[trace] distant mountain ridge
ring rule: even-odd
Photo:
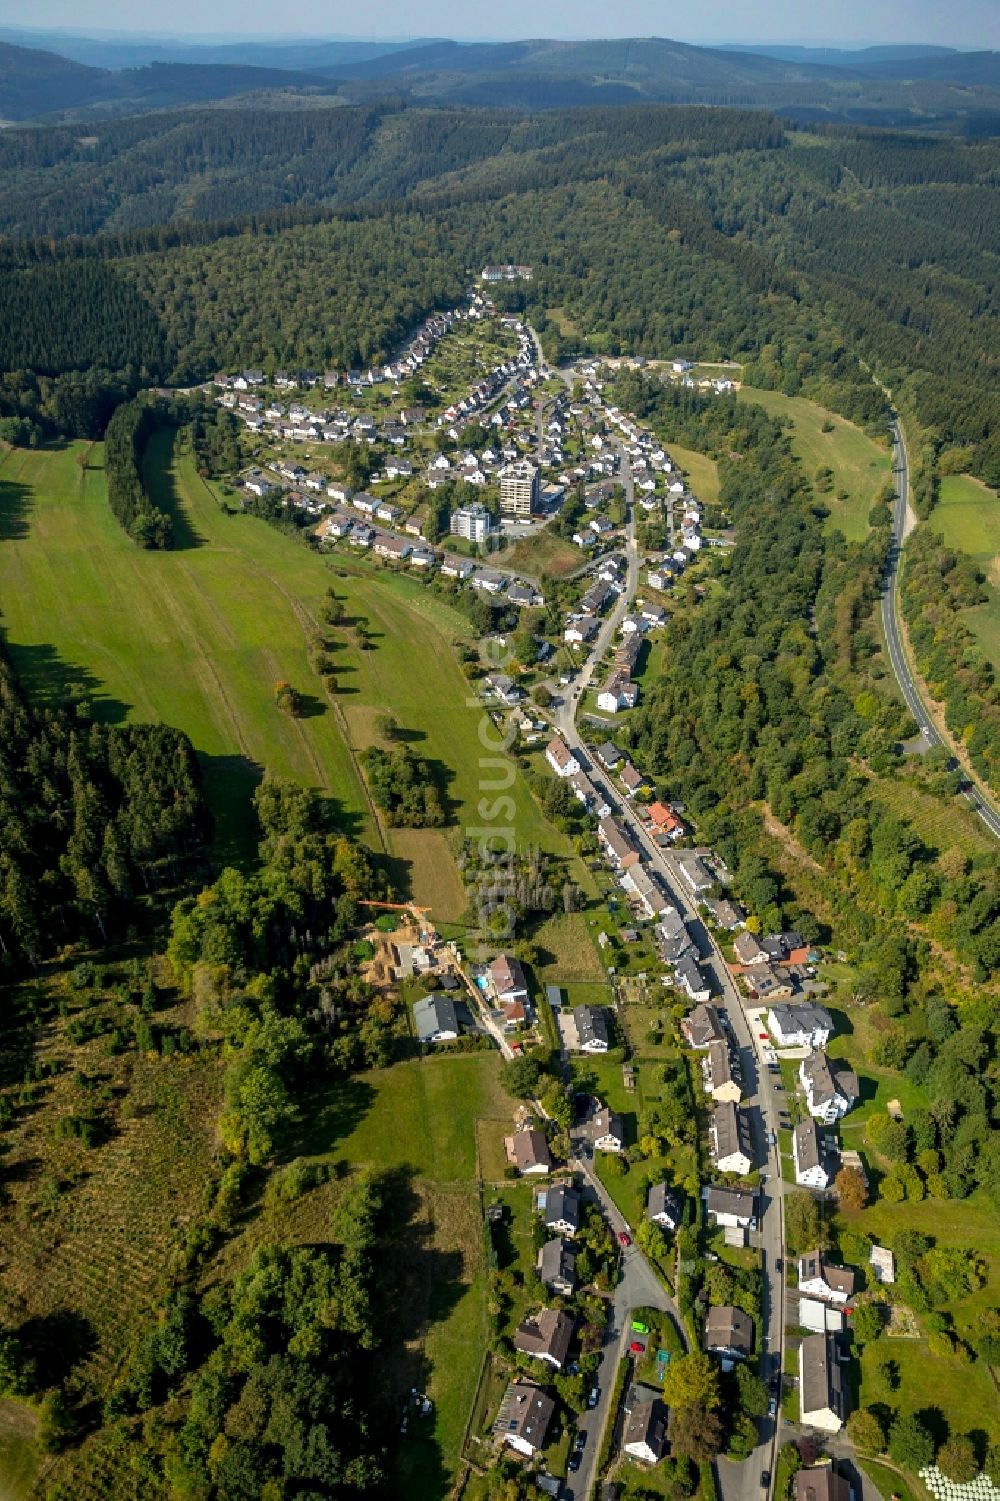
[[[823,51],[824,61],[815,61],[816,49],[782,49],[793,56],[778,57],[761,49],[706,48],[657,37],[575,41],[532,39],[501,43],[461,43],[445,39],[371,49],[363,56],[347,43],[252,43],[188,49],[184,57],[211,55],[215,61],[157,60],[118,70],[81,63],[54,52],[0,42],[0,118],[11,122],[132,113],[267,94],[337,95],[341,103],[391,97],[422,104],[512,108],[534,112],[555,107],[652,101],[769,109],[797,118],[896,125],[978,119],[977,133],[1000,131],[1000,53],[910,48],[869,48],[858,54]],[[308,64],[294,68],[277,64],[276,58]]]

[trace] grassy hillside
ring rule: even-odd
[[[100,446],[72,445],[40,451],[11,450],[0,463],[4,522],[0,550],[0,594],[10,651],[29,692],[41,699],[62,697],[73,682],[87,686],[100,718],[162,719],[187,731],[202,759],[209,796],[218,819],[218,853],[230,859],[253,847],[248,800],[265,766],[332,793],[344,822],[378,848],[383,836],[395,860],[394,875],[402,889],[412,877],[415,895],[444,905],[438,916],[454,917],[463,903],[451,854],[465,828],[479,826],[479,720],[451,644],[469,630],[464,618],[413,580],[348,557],[327,562],[254,518],[226,516],[185,452],[175,452],[169,432],[155,437],[146,466],[151,487],[176,518],[179,547],[166,555],[140,551],[128,540],[107,508]],[[451,832],[378,829],[353,754],[373,741],[376,714],[390,709],[441,773],[454,819]],[[306,634],[331,583],[346,603],[347,623],[338,633],[339,697],[331,706],[307,660]],[[569,846],[547,824],[521,780],[514,787],[516,831],[521,839],[564,854]],[[284,678],[306,695],[306,716],[288,720],[274,706],[274,685]],[[358,651],[349,621],[364,616],[374,635],[372,651]]]
[[[719,498],[719,480],[717,463],[705,455],[692,450],[681,447],[675,443],[670,443],[669,450],[672,460],[687,473],[691,492],[704,504],[716,504]]]
[[[942,478],[939,498],[934,510],[931,524],[947,545],[968,554],[978,563],[987,579],[989,598],[986,603],[962,612],[962,619],[977,638],[995,666],[1000,668],[1000,496],[974,477],[967,475],[955,475]]]
[[[827,530],[840,529],[850,541],[862,540],[868,529],[868,514],[876,496],[891,475],[891,457],[888,447],[881,447],[850,421],[804,398],[787,396],[782,392],[743,387],[739,394],[740,398],[763,406],[771,415],[788,420],[792,448],[812,480],[820,468],[833,470],[832,491],[822,497],[830,509]],[[837,498],[842,491],[846,499]]]

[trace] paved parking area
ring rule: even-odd
[[[562,1047],[565,1052],[574,1052],[580,1050],[578,1029],[572,1011],[562,1008],[556,1016]]]

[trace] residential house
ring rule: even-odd
[[[526,1001],[528,997],[528,986],[520,961],[515,957],[502,953],[490,963],[487,969],[488,982],[498,1003],[517,1000]]]
[[[745,1175],[752,1170],[754,1159],[748,1116],[732,1102],[718,1104],[713,1111],[709,1126],[709,1141],[712,1160],[719,1171]]]
[[[508,1161],[523,1175],[539,1176],[550,1172],[552,1161],[546,1137],[542,1131],[533,1127],[523,1127],[505,1140],[505,1148]]]
[[[681,877],[694,895],[699,896],[708,891],[715,885],[715,878],[698,856],[691,856],[677,861]]]
[[[860,1097],[857,1077],[853,1071],[843,1066],[833,1067],[825,1053],[813,1051],[800,1064],[799,1079],[806,1096],[807,1106],[811,1115],[827,1124],[832,1124],[847,1114]]]
[[[573,1318],[563,1311],[543,1307],[538,1313],[528,1317],[517,1326],[513,1339],[514,1346],[519,1351],[551,1365],[558,1370],[562,1369],[567,1357],[575,1325]]]
[[[501,1003],[500,1009],[503,1014],[505,1031],[514,1031],[528,1020],[528,1013],[524,1002],[517,1000],[509,1000]]]
[[[621,879],[621,886],[633,896],[647,918],[653,918],[664,912],[671,910],[669,900],[652,871],[640,863],[635,863],[625,872]]]
[[[597,750],[597,758],[607,771],[613,771],[626,759],[624,754],[613,742],[609,741],[602,744]]]
[[[754,1335],[752,1319],[741,1309],[733,1306],[714,1306],[709,1309],[704,1327],[702,1344],[705,1350],[731,1360],[744,1358],[753,1353]]]
[[[619,1153],[623,1150],[625,1143],[624,1123],[621,1117],[607,1107],[602,1107],[594,1113],[588,1124],[587,1134],[595,1150],[599,1151]]]
[[[456,1039],[460,1034],[460,1026],[454,1002],[448,996],[432,995],[423,998],[414,1005],[413,1012],[414,1024],[419,1040],[425,1045]]]
[[[846,1477],[838,1473],[832,1460],[828,1459],[809,1467],[798,1469],[793,1480],[793,1501],[853,1501],[854,1492]]]
[[[638,698],[638,686],[632,682],[629,674],[622,670],[615,670],[597,695],[597,706],[604,712],[614,714],[625,708],[634,708]]]
[[[815,1250],[798,1258],[798,1287],[800,1294],[844,1306],[855,1292],[855,1275],[852,1270],[826,1262],[820,1250]]]
[[[487,690],[497,697],[506,707],[514,707],[525,699],[525,693],[509,676],[498,673],[490,673],[484,680]]]
[[[473,579],[473,587],[479,591],[494,595],[502,593],[507,584],[506,576],[493,570],[481,568],[475,572]]]
[[[830,1174],[825,1164],[822,1139],[819,1134],[815,1121],[810,1118],[797,1123],[794,1128],[792,1141],[795,1181],[797,1185],[818,1190],[826,1190],[830,1181]]]
[[[793,983],[789,978],[775,970],[769,964],[757,964],[747,969],[743,974],[742,978],[749,995],[759,1001],[770,1001],[793,994]]]
[[[576,1253],[572,1246],[564,1239],[557,1237],[546,1242],[539,1251],[537,1261],[537,1270],[540,1279],[549,1290],[559,1296],[570,1297],[575,1290],[577,1284],[576,1267]]]
[[[465,580],[472,576],[475,571],[475,565],[471,560],[445,553],[442,561],[441,572],[443,576]]]
[[[639,861],[640,857],[624,828],[615,818],[609,816],[601,819],[598,825],[598,840],[605,852],[610,863],[618,869],[627,870]]]
[[[375,540],[375,528],[364,522],[357,522],[352,526],[349,539],[352,546],[370,548]]]
[[[594,616],[585,616],[578,619],[571,620],[564,629],[564,641],[570,645],[579,645],[590,641],[597,633],[599,629],[599,623]]]
[[[806,1427],[814,1427],[826,1432],[837,1433],[843,1427],[846,1411],[846,1394],[842,1368],[838,1362],[835,1338],[825,1333],[815,1333],[802,1339],[799,1350],[799,1422]]]
[[[580,763],[561,737],[553,736],[546,748],[546,759],[554,772],[560,777],[572,777],[581,770]]]
[[[545,1225],[548,1230],[570,1237],[574,1237],[581,1223],[582,1202],[580,1193],[570,1185],[559,1184],[551,1187],[546,1191],[543,1216]]]
[[[387,501],[382,501],[377,508],[376,518],[390,525],[396,525],[400,520],[403,514],[402,508]]]
[[[742,908],[737,904],[727,899],[709,897],[704,900],[704,905],[716,926],[726,931],[732,932],[742,928],[746,915]]]
[[[748,967],[754,967],[767,963],[767,955],[761,945],[757,936],[746,930],[738,934],[733,945],[735,956],[740,965]]]
[[[727,1041],[714,1041],[709,1044],[708,1053],[705,1063],[706,1086],[714,1101],[718,1103],[730,1102],[737,1104],[742,1096],[742,1087],[740,1078]]]
[[[756,1228],[756,1196],[749,1190],[713,1185],[703,1191],[707,1213],[719,1227],[750,1229]]]
[[[711,1005],[700,1003],[680,1022],[680,1029],[685,1040],[690,1047],[700,1050],[707,1050],[712,1043],[724,1041],[726,1036],[717,1008]]]
[[[632,763],[628,763],[622,769],[619,775],[619,779],[628,798],[632,798],[647,786],[646,780]]]
[[[675,964],[674,973],[674,984],[684,991],[690,1001],[707,1002],[711,994],[711,987],[693,951],[684,954]]]
[[[342,513],[335,513],[328,517],[323,525],[323,531],[325,535],[340,538],[349,534],[354,524],[352,518]]]
[[[628,1412],[622,1437],[622,1449],[630,1458],[647,1465],[656,1465],[668,1451],[668,1415],[665,1405],[659,1396],[633,1404]]]
[[[437,558],[433,550],[425,547],[415,547],[410,551],[409,562],[411,567],[430,568],[436,564]]]
[[[411,544],[406,538],[384,534],[380,534],[375,541],[374,550],[375,554],[391,561],[401,562],[407,559],[411,551]]]
[[[658,950],[664,963],[675,967],[685,957],[698,957],[692,939],[682,916],[671,906],[661,914],[660,920],[654,929],[654,935]]]
[[[646,1217],[666,1230],[676,1230],[681,1223],[682,1205],[679,1196],[666,1184],[661,1182],[650,1187],[647,1198]]]
[[[767,1021],[769,1031],[779,1046],[818,1049],[825,1048],[834,1030],[834,1024],[829,1012],[818,1004],[809,1002],[793,1005],[776,1005],[769,1010]]]
[[[603,1008],[581,1005],[574,1008],[573,1016],[578,1038],[578,1046],[581,1051],[592,1053],[600,1053],[607,1052],[609,1047],[609,1033],[606,1013]]]
[[[776,964],[804,964],[808,962],[809,948],[800,934],[794,931],[790,931],[766,936],[760,941],[769,961]]]
[[[541,1451],[555,1411],[555,1401],[538,1387],[526,1381],[511,1382],[502,1401],[494,1431],[503,1443],[530,1459]]]
[[[655,836],[663,836],[673,841],[683,836],[686,831],[683,822],[673,810],[659,802],[654,802],[648,807],[647,811]]]
[[[569,784],[577,800],[581,802],[587,811],[600,818],[608,816],[611,811],[611,806],[602,790],[594,784],[584,771],[578,771],[569,777]]]

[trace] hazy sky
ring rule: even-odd
[[[1000,48],[1000,0],[811,0],[709,0],[709,4],[678,0],[622,0],[610,7],[605,0],[509,0],[502,6],[457,0],[329,0],[298,0],[294,7],[275,7],[271,0],[172,0],[165,7],[160,0],[31,0],[0,0],[0,24],[85,31],[115,29],[159,34],[210,33],[214,35],[327,36],[337,34],[368,39],[422,36],[450,36],[465,39],[655,35],[693,42],[753,41],[861,44],[872,42],[927,42],[977,48]]]

